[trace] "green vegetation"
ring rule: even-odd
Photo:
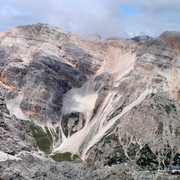
[[[131,143],[128,148],[127,153],[130,158],[133,159],[135,158],[138,151],[139,151],[140,147],[137,143]]]
[[[100,103],[98,103],[93,110],[93,114],[91,118],[92,119],[95,117],[100,107],[102,102]]]
[[[65,136],[67,137],[68,136],[68,132],[69,132],[67,127],[64,127],[63,125],[63,131]]]
[[[101,143],[103,142],[103,145],[107,143],[109,143],[114,142],[119,143],[119,137],[114,134],[110,134],[106,135],[98,142]]]
[[[163,122],[159,122],[158,124],[158,128],[156,133],[159,135],[163,133],[163,126],[164,128]]]
[[[169,166],[172,160],[172,153],[171,146],[168,144],[167,144],[164,149],[164,157],[165,155],[164,163],[166,167],[170,167]]]
[[[51,153],[51,148],[53,140],[51,133],[49,132],[48,128],[45,128],[46,131],[43,130],[42,127],[39,126],[32,122],[24,121],[22,121],[22,123],[25,127],[28,134],[29,134],[35,139],[38,146],[40,150],[46,153],[47,154]]]
[[[176,137],[180,136],[180,133],[179,129],[176,129],[174,133],[175,134],[175,138]]]
[[[173,133],[172,128],[171,121],[170,123],[169,128],[171,135]]]
[[[173,165],[179,165],[180,167],[180,153],[178,153],[174,156],[173,161]]]
[[[107,165],[111,166],[115,164],[119,164],[124,162],[128,160],[128,159],[125,154],[122,146],[121,145],[116,147],[115,146],[113,153],[106,159],[108,159],[107,164]]]
[[[107,83],[104,87],[103,85],[103,90],[105,91],[109,91],[110,87]]]
[[[110,143],[112,141],[119,142],[119,137],[114,134],[112,134],[108,136],[104,139],[104,143]]]
[[[102,157],[101,155],[104,154],[103,157],[105,156],[106,156],[105,158],[106,160],[105,165],[113,166],[111,165],[115,164],[119,164],[128,160],[128,158],[126,156],[123,148],[119,141],[119,137],[114,134],[108,134],[102,138],[99,142],[98,144],[100,145],[101,149],[99,148],[97,149],[96,147],[95,151],[96,155],[95,154],[95,159],[98,160],[98,158]],[[112,150],[110,154],[105,154],[107,153],[102,151],[103,146],[107,145],[112,147]]]
[[[160,110],[166,110],[164,111],[168,114],[170,114],[170,112],[174,110],[175,112],[176,110],[176,108],[174,104],[172,104],[166,105],[168,104],[164,105],[162,104],[158,104],[157,103],[156,108]]]
[[[153,97],[155,103],[156,104],[152,103],[154,104],[151,104],[151,108],[157,109],[161,111],[165,111],[168,115],[169,114],[173,111],[176,111],[176,107],[173,102],[174,101],[168,100],[170,101],[166,101],[165,102],[164,97],[158,96],[157,95],[153,93],[151,97]],[[163,102],[165,103],[162,103]]]
[[[142,168],[144,168],[142,169],[146,168],[150,170],[157,170],[159,162],[158,164],[158,162],[157,158],[153,152],[151,150],[147,144],[140,150],[140,157],[137,161],[136,163]]]
[[[95,151],[95,158],[96,160],[100,159],[100,155],[103,154],[103,151],[100,150],[96,148],[94,151]]]
[[[167,113],[168,115],[174,108],[175,110],[175,106],[172,104],[168,105],[163,106],[165,110]]]
[[[53,155],[50,156],[52,159],[58,162],[65,161],[73,161],[78,158],[80,157],[76,154],[72,155],[70,152],[66,152],[64,153],[60,153]]]
[[[160,168],[161,170],[165,169],[165,165],[161,162],[160,164]]]
[[[36,141],[37,145],[41,151],[46,152],[44,153],[49,154],[51,153],[51,149],[53,141],[53,138],[48,128],[46,127],[45,126],[45,131],[39,126],[32,122],[25,121],[21,121],[23,126],[26,128],[27,133],[31,135]],[[50,157],[56,161],[73,161],[80,157],[76,154],[72,155],[71,153],[67,152],[65,153],[59,153],[54,155],[50,155]],[[54,132],[53,136],[58,140],[58,138]]]
[[[73,127],[74,129],[78,124],[79,122],[80,114],[79,112],[75,112],[70,114],[69,114],[63,117],[62,126],[63,131],[66,137],[69,135],[71,135],[77,132],[78,131],[73,131]],[[75,121],[74,122],[71,126],[72,127],[68,127],[68,123],[71,119],[71,121]],[[85,121],[83,118],[83,126],[85,125]]]

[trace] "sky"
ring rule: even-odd
[[[117,36],[123,38],[127,38],[139,35],[148,35],[152,37],[156,37],[165,31],[169,31],[173,30],[180,31],[180,0],[0,0],[0,32],[16,26],[40,23],[46,23],[50,25],[56,26],[80,35],[87,38],[95,34],[98,34],[105,38]]]

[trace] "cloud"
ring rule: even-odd
[[[146,34],[152,36],[156,36],[166,30],[180,30],[180,25],[178,22],[180,15],[180,1],[178,0],[130,0],[57,0],[30,0],[32,1],[24,0],[2,0],[0,3],[0,32],[11,27],[20,25],[31,24],[40,22],[54,25],[81,35],[87,37],[93,34],[99,34],[103,37],[116,36],[127,37],[142,34]]]

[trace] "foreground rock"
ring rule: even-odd
[[[53,180],[57,179],[66,180],[83,180],[88,179],[88,180],[92,179],[97,180],[101,179],[106,180],[116,180],[118,179],[123,180],[127,179],[132,180],[146,180],[144,179],[153,180],[157,180],[161,179],[166,180],[166,179],[173,180],[177,180],[179,175],[171,175],[168,173],[161,171],[162,172],[153,171],[155,172],[132,170],[128,166],[123,164],[119,165],[113,165],[112,167],[106,166],[103,168],[92,168],[87,166],[87,164],[81,163],[77,163],[63,162],[59,163],[48,161],[41,160],[33,157],[29,155],[29,156],[19,162],[20,161],[7,161],[3,163],[0,163],[1,167],[1,173],[1,179],[6,180],[12,179],[15,180],[22,180],[26,179],[29,180],[33,179],[40,180],[42,179],[46,180],[51,179]],[[2,168],[6,168],[2,171]]]

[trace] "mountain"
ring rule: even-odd
[[[157,171],[161,169],[165,171],[172,165],[179,165],[180,161],[179,153],[180,147],[180,68],[180,32],[164,32],[159,37],[140,42],[132,40],[109,40],[87,41],[76,35],[58,28],[43,24],[28,25],[10,29],[0,34],[0,103],[1,109],[0,126],[1,130],[0,159],[0,179],[121,179],[166,178],[172,175]],[[177,179],[174,175],[171,179]]]
[[[109,37],[105,40],[123,40],[126,39],[118,36],[111,36],[113,37]]]
[[[146,41],[153,38],[150,37],[145,35],[140,35],[142,36],[136,36],[130,39],[137,42],[143,41]]]

